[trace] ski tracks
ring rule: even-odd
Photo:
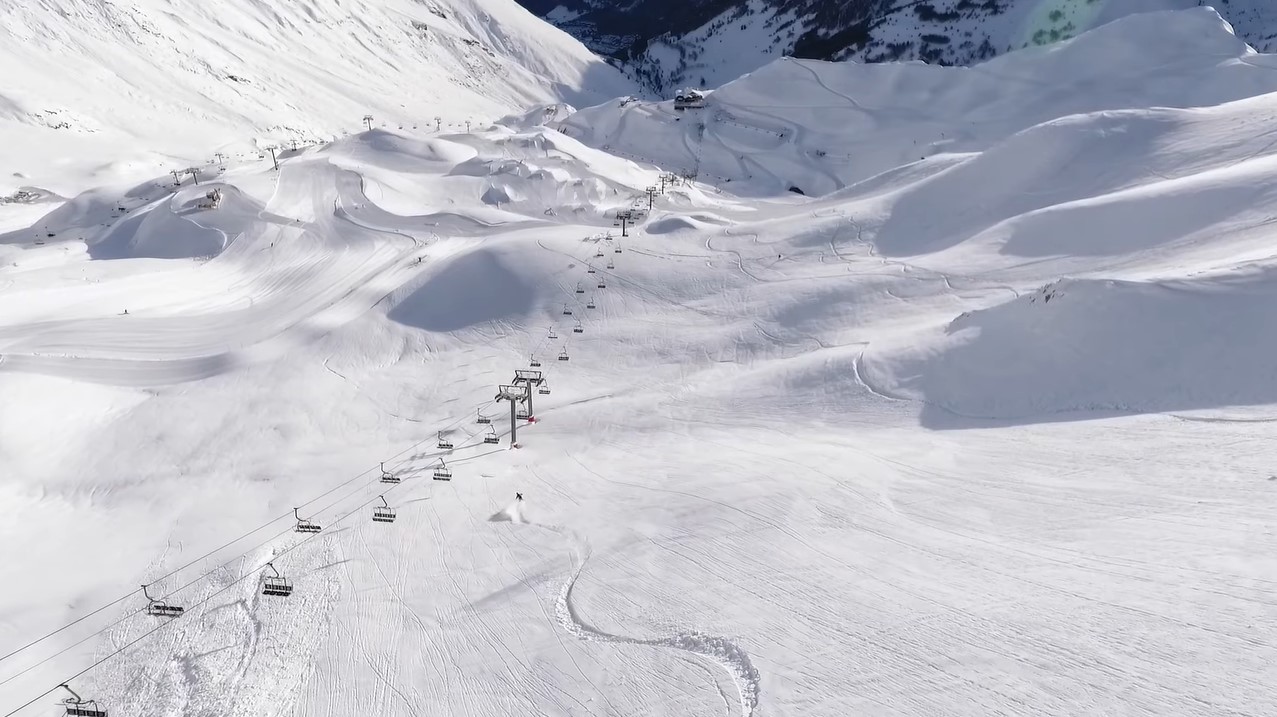
[[[760,688],[760,675],[744,649],[729,639],[696,631],[689,631],[656,638],[639,638],[611,633],[594,627],[580,616],[573,603],[572,594],[591,553],[588,545],[573,532],[563,527],[536,523],[529,523],[563,536],[574,548],[573,561],[575,565],[559,592],[555,607],[555,619],[564,630],[578,639],[595,642],[653,647],[679,651],[711,660],[723,668],[731,678],[738,691],[738,705],[742,717],[752,717],[759,704]]]

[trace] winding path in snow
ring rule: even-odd
[[[555,616],[561,627],[576,638],[587,641],[646,646],[680,651],[707,658],[717,663],[729,674],[738,690],[741,717],[752,717],[759,703],[760,676],[744,649],[728,639],[695,631],[683,632],[668,636],[646,639],[610,633],[592,626],[580,616],[572,601],[573,590],[591,554],[589,548],[570,531],[558,526],[529,522],[521,518],[512,522],[526,523],[555,532],[578,547],[580,557],[561,589],[555,605]]]

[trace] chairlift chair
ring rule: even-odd
[[[73,696],[63,699],[62,704],[65,710],[64,715],[76,717],[107,717],[108,713],[105,709],[99,708],[95,701],[82,699],[65,683],[58,686],[67,690]]]
[[[573,328],[573,333],[579,334],[583,333],[583,327],[579,319],[576,324]]]
[[[587,273],[592,274],[596,273],[596,269],[591,265],[587,265]]]
[[[477,423],[480,424],[488,425],[491,423],[491,419],[479,412],[477,414]]]
[[[614,251],[615,254],[619,254],[622,253],[622,249],[619,245],[619,244],[615,246]]]
[[[602,289],[606,288],[606,284],[605,280],[601,279],[600,279],[597,284],[597,288]]]
[[[578,294],[583,294],[586,292],[580,282],[576,288],[575,293]]]
[[[389,506],[383,495],[379,497],[384,505],[380,506],[374,506],[372,521],[376,522],[394,522],[396,517],[396,511]]]
[[[606,265],[606,268],[610,270],[615,269],[615,265],[612,259],[609,259]]]
[[[438,466],[436,467],[433,473],[433,480],[442,481],[450,481],[453,475],[441,458]]]
[[[596,250],[595,258],[601,258],[605,256],[604,251],[600,248]]]
[[[557,339],[558,338],[555,332],[553,327],[551,327],[547,338],[551,340]]]
[[[438,432],[438,437],[437,448],[443,450],[452,450],[454,447],[452,442],[448,440],[443,437],[442,432]]]
[[[530,413],[524,408],[519,408],[516,413],[516,418],[520,420],[526,420],[531,417]]]
[[[483,442],[486,444],[499,444],[499,437],[496,432],[494,427],[489,426],[489,432],[483,438]]]
[[[593,299],[592,298],[587,302],[586,307],[588,309],[595,309],[596,305]]]
[[[297,523],[294,531],[301,533],[319,533],[321,530],[321,526],[313,522],[301,518],[298,512],[298,508],[294,508],[294,512]]]
[[[543,395],[547,395],[551,394],[551,390],[549,386],[548,382],[542,382],[538,388],[538,394]]]
[[[542,364],[536,359],[534,355],[532,355],[529,362],[529,366],[533,368],[541,367]]]
[[[400,483],[400,478],[397,476],[387,471],[384,466],[384,461],[381,464],[381,471],[380,482],[385,483]],[[480,422],[486,422],[486,418],[480,415]]]
[[[291,582],[279,573],[272,563],[268,563],[267,566],[272,571],[273,575],[263,575],[262,584],[262,595],[287,597],[291,595],[293,591],[293,586]]]
[[[564,315],[572,315],[573,313],[569,306],[566,303],[563,308],[562,313]]]
[[[148,600],[147,611],[148,615],[168,617],[176,617],[181,616],[184,612],[184,608],[180,606],[168,604],[162,601],[149,596],[147,584],[141,586],[145,598]]]
[[[559,355],[558,358],[559,361],[569,361],[569,356],[566,350],[565,346]]]

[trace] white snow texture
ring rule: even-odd
[[[635,98],[627,81],[572,40],[505,0],[106,3],[1,0],[0,61],[9,68],[0,98],[0,715],[61,715],[62,681],[114,717],[691,716],[1277,715],[1277,549],[1272,429],[1277,420],[1276,57],[1254,52],[1209,7],[1128,15],[1054,47],[1024,49],[972,68],[779,60],[710,92],[704,110]],[[543,377],[518,420],[497,392],[535,362]],[[149,616],[139,584],[184,614]],[[293,585],[291,596],[262,594],[274,570]],[[321,530],[297,533],[294,512]]]

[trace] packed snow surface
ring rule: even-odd
[[[615,101],[575,113],[557,101],[472,130],[377,128],[268,159],[229,157],[176,187],[164,172],[69,193],[34,186],[0,202],[0,586],[0,705],[23,715],[56,714],[62,681],[117,716],[550,715],[784,717],[1138,714],[1208,716],[1277,714],[1270,669],[1277,657],[1277,491],[1271,436],[1277,413],[1274,271],[1276,60],[1243,47],[1211,11],[1196,10],[1121,20],[1060,47],[1016,53],[974,69],[779,63],[711,94],[708,109],[676,115],[668,106]],[[510,405],[493,397],[535,361],[545,379],[511,447]],[[186,613],[176,618],[147,615],[140,585]],[[661,171],[685,169],[699,151],[701,179],[670,184]],[[294,586],[289,597],[261,593],[276,571]],[[1141,41],[1154,30],[1169,38],[1164,52]],[[614,217],[627,209],[636,220],[623,237]],[[295,532],[294,509],[321,532]],[[59,187],[86,181],[71,164]]]

